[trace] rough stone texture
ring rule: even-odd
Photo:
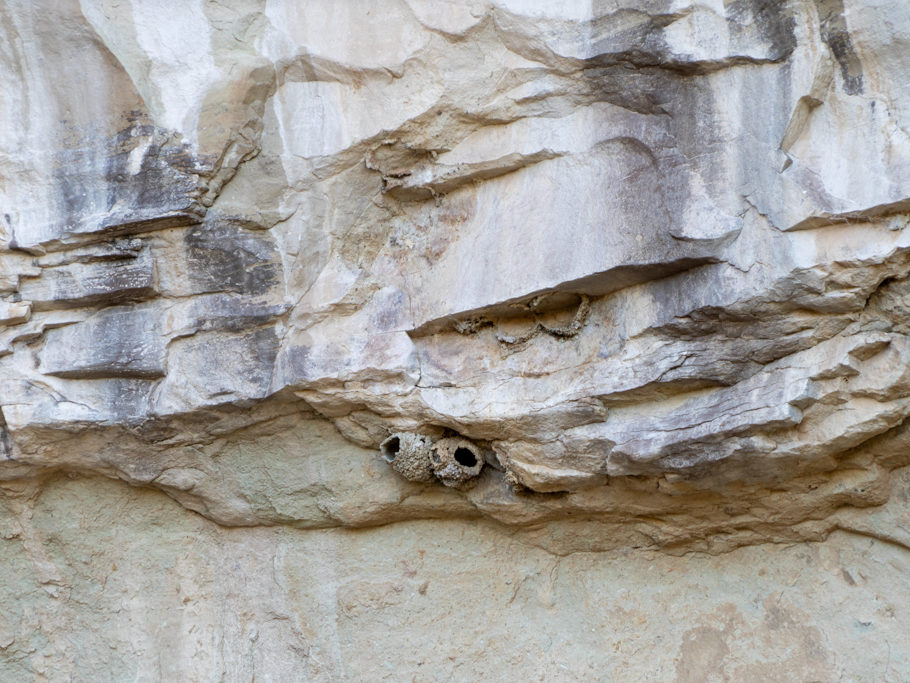
[[[484,458],[477,446],[466,439],[455,437],[448,437],[438,441],[431,447],[430,458],[435,476],[445,485],[456,488],[467,489],[481,472],[484,465]]]
[[[170,662],[168,635],[135,636],[111,659],[85,641],[93,678],[174,678],[177,666],[191,679],[283,676],[267,662],[292,651],[312,677],[370,677],[359,639],[389,634],[381,610],[394,605],[392,620],[430,619],[391,577],[386,591],[355,561],[371,538],[386,549],[372,563],[432,542],[463,547],[458,584],[492,596],[517,595],[474,578],[512,563],[518,573],[564,572],[564,628],[544,628],[557,599],[534,612],[539,630],[504,645],[512,629],[484,632],[489,651],[455,671],[430,633],[401,635],[426,644],[409,659],[391,658],[389,674],[477,676],[495,660],[505,673],[588,678],[591,670],[619,678],[650,661],[664,678],[762,678],[910,677],[907,649],[856,646],[871,615],[828,629],[836,600],[868,581],[863,605],[890,600],[903,588],[905,519],[888,511],[907,496],[904,469],[910,462],[910,10],[901,0],[440,0],[10,1],[0,7],[0,481],[9,483],[9,577],[0,586],[21,597],[73,591],[67,612],[39,621],[1,615],[0,650],[13,678],[82,675],[60,634],[105,629],[125,639],[104,605],[91,612],[85,565],[102,572],[103,519],[107,505],[151,505],[145,528],[120,515],[111,529],[161,551],[154,558],[124,547],[125,590],[165,620],[180,607],[153,576],[182,562],[169,528],[206,539],[181,571],[200,574],[199,642]],[[379,444],[398,432],[475,444],[480,472],[469,486],[447,487],[421,470],[408,481],[379,456]],[[666,614],[698,593],[684,636],[653,623],[630,639],[591,641],[582,626],[619,603],[585,598],[589,584],[637,594],[627,616]],[[267,589],[211,573],[234,564],[255,576],[261,558],[327,554],[305,594],[277,558],[270,571],[286,600],[337,622],[326,634],[255,597]],[[783,548],[753,549],[759,543],[791,543],[811,561],[794,602],[766,601],[786,584],[769,554],[790,563]],[[712,588],[683,578],[672,596],[625,563],[669,572],[702,565]],[[468,623],[484,614],[478,600],[461,600],[445,617],[477,653]],[[157,489],[208,521],[178,511],[151,492],[122,488],[102,477]],[[725,576],[738,573],[760,598],[729,597]],[[786,669],[781,647],[796,637],[804,646]],[[857,533],[874,537],[872,556],[861,558]],[[878,645],[906,623],[892,613]],[[863,566],[839,575],[838,552]],[[427,566],[440,577],[448,559],[437,552]],[[97,508],[78,510],[67,500],[97,497]],[[220,606],[239,616],[231,627],[214,617]],[[330,528],[389,525],[361,535]],[[631,669],[610,668],[612,646]],[[671,559],[689,551],[729,556]],[[756,579],[759,558],[773,575]]]
[[[509,534],[489,523],[458,520],[411,521],[369,530],[326,529],[303,532],[287,528],[230,529],[187,513],[161,494],[102,479],[54,477],[42,484],[7,484],[0,545],[5,577],[0,584],[0,676],[3,680],[232,681],[442,680],[627,681],[903,680],[910,667],[905,635],[910,627],[907,501],[910,477],[901,474],[900,502],[863,517],[871,527],[904,528],[900,540],[878,538],[866,531],[836,531],[825,542],[745,547],[727,554],[676,557],[655,551],[623,550],[555,555],[539,547],[533,537]]]
[[[427,436],[406,432],[398,432],[392,434],[380,444],[380,453],[395,471],[409,481],[422,482],[432,482],[434,477],[433,466],[430,459],[432,441]]]

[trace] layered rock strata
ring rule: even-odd
[[[178,3],[49,2],[39,16],[32,3],[15,0],[1,8],[3,100],[0,109],[0,479],[40,479],[62,471],[103,475],[158,489],[223,525],[363,526],[414,518],[484,515],[519,528],[551,520],[588,519],[588,540],[564,537],[566,545],[721,549],[765,540],[820,538],[838,526],[844,508],[879,505],[888,498],[892,471],[909,463],[905,419],[910,412],[910,56],[910,12],[896,0],[526,2],[520,0]],[[392,435],[407,433],[428,444],[458,439],[445,464],[417,462],[400,478],[378,450]],[[275,492],[251,483],[273,465],[224,456],[252,436],[293,444]]]

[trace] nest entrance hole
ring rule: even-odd
[[[393,461],[398,454],[401,446],[400,437],[394,436],[381,443],[381,452],[385,459],[390,462]]]
[[[477,458],[474,452],[467,448],[463,447],[458,447],[454,453],[454,458],[456,462],[465,467],[474,467],[477,463]]]

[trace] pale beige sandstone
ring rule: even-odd
[[[897,494],[904,502],[883,507],[862,531],[835,531],[823,542],[753,546],[718,555],[694,554],[679,556],[634,548],[555,555],[537,546],[536,538],[509,534],[487,522],[427,519],[362,530],[227,529],[186,511],[160,493],[104,479],[56,476],[40,484],[7,485],[0,545],[5,575],[0,585],[0,676],[5,680],[258,680],[286,681],[389,680],[600,680],[757,681],[902,680],[910,667],[905,639],[910,620],[908,608],[907,494],[910,480],[904,473]],[[879,538],[875,529],[903,527],[902,539]]]
[[[0,619],[0,659],[15,679],[287,679],[298,661],[306,678],[370,678],[370,665],[393,677],[607,678],[897,680],[910,677],[907,646],[899,642],[906,522],[900,512],[910,451],[910,9],[901,0],[331,0],[41,0],[9,0],[0,7],[0,476],[9,485],[7,588],[24,615],[37,597],[76,593],[62,613]],[[379,445],[394,433],[470,441],[483,459],[477,479],[447,488],[419,463],[407,481],[380,456]],[[437,539],[449,549],[427,561],[439,582],[452,556],[458,565],[432,631],[432,607],[418,607],[380,566]],[[102,582],[114,572],[86,548],[115,553],[105,532],[131,538],[122,585],[136,603],[119,616],[114,602],[94,608],[82,556]],[[198,587],[198,628],[124,631],[115,619],[172,620],[185,608],[157,582],[177,565]],[[514,589],[493,586],[505,569],[562,582],[560,596],[505,609]],[[261,579],[289,553],[319,565],[295,584],[274,568],[276,591],[323,626],[299,626]],[[486,592],[500,600],[500,622],[481,630]],[[802,583],[788,608],[775,607],[791,587],[781,575],[788,568]],[[840,552],[859,563],[862,580],[830,559]],[[449,653],[467,649],[475,658],[456,669]],[[172,528],[200,538],[197,549],[168,534]],[[228,577],[232,560],[259,584]],[[109,657],[95,632],[122,644]],[[877,539],[862,558],[857,533]],[[864,581],[855,624],[845,620]],[[886,601],[894,622],[871,618]],[[463,640],[442,645],[432,639],[456,631]]]

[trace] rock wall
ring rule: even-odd
[[[303,0],[55,0],[9,0],[0,9],[0,477],[6,507],[0,552],[10,566],[0,623],[0,671],[13,679],[246,680],[488,677],[760,679],[906,678],[910,651],[901,641],[909,522],[902,508],[910,491],[910,86],[910,10],[899,0]]]
[[[720,555],[671,556],[658,551],[581,552],[559,555],[484,521],[416,520],[365,530],[324,529],[303,532],[286,527],[245,529],[227,528],[186,512],[162,494],[105,479],[61,476],[36,489],[18,486],[5,500],[2,532],[4,579],[0,584],[0,677],[4,680],[232,681],[443,680],[566,681],[583,680],[767,681],[904,680],[910,664],[906,641],[910,620],[905,598],[910,588],[907,546],[839,530],[823,543],[751,546]],[[882,527],[908,524],[906,492],[900,506],[876,513]]]

